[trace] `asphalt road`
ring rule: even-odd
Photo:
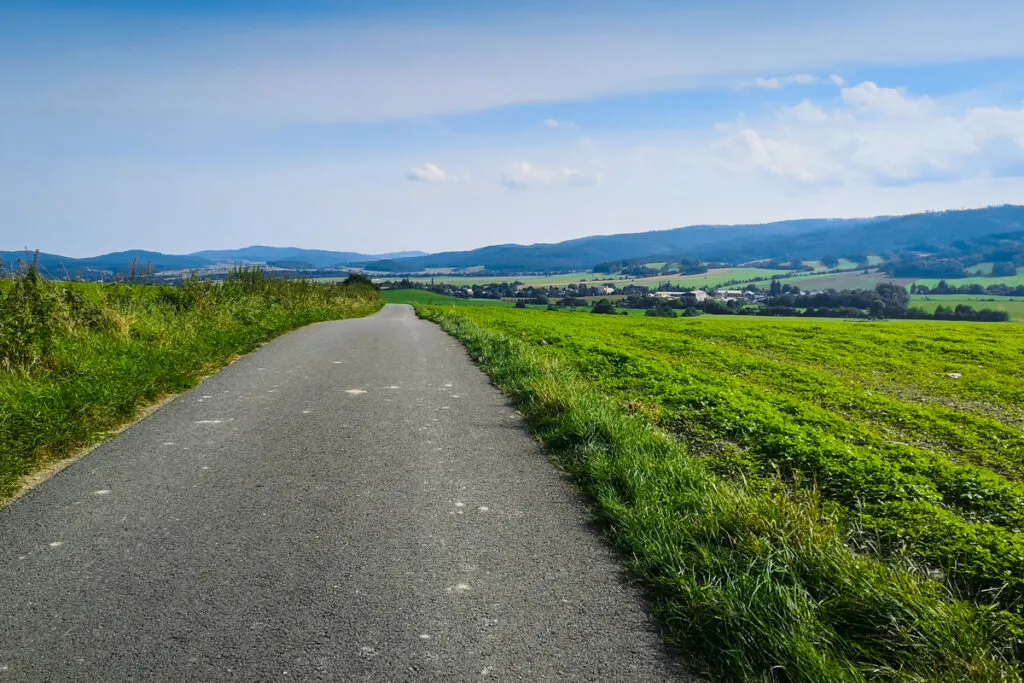
[[[0,681],[231,680],[669,680],[683,675],[666,653],[635,590],[625,584],[617,563],[588,523],[585,505],[527,434],[518,415],[454,340],[404,306],[389,306],[371,318],[310,326],[265,346],[168,404],[0,512]]]

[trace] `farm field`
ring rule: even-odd
[[[1013,276],[953,278],[947,279],[946,282],[952,286],[959,286],[977,284],[984,286],[999,284],[1014,286],[1024,285],[1024,272],[1018,272],[1018,274]],[[916,279],[913,284],[924,285],[931,287],[937,286],[940,281],[939,279]]]
[[[717,674],[754,680],[781,666],[792,680],[946,680],[1019,678],[1024,573],[1024,342],[1016,325],[928,322],[872,323],[814,319],[755,319],[725,316],[661,319],[488,308],[426,309],[423,313],[463,340],[498,384],[514,395],[540,437],[595,498],[617,544],[633,559],[633,572],[656,596],[656,610],[671,638]]]
[[[410,281],[425,283],[450,284],[467,286],[518,281],[528,285],[561,286],[585,281],[590,286],[605,284],[621,287],[631,284],[635,284],[649,287],[667,281],[687,287],[699,288],[707,286],[718,286],[725,282],[738,280],[743,281],[760,278],[769,278],[773,275],[782,274],[786,271],[747,267],[730,268],[712,269],[705,273],[692,275],[656,276],[644,278],[599,275],[591,272],[582,272],[558,275],[542,276],[519,276],[513,275],[488,277],[454,276],[412,277]]]
[[[780,283],[795,285],[804,290],[845,289],[871,289],[878,283],[891,282],[908,286],[914,284],[936,287],[941,279],[899,278],[893,278],[880,271],[855,271],[849,273],[815,274],[797,275],[780,279]],[[958,286],[976,284],[984,286],[1003,284],[1012,286],[1024,284],[1024,272],[1016,275],[1000,277],[984,276],[950,279],[945,280],[951,285]]]
[[[798,286],[803,290],[809,291],[831,289],[873,289],[878,283],[891,282],[907,285],[911,283],[911,279],[890,278],[887,274],[876,271],[852,271],[827,274],[814,274],[800,275],[779,279],[780,283]]]
[[[586,271],[570,273],[549,275],[513,275],[491,276],[470,276],[442,275],[407,278],[412,282],[427,284],[431,283],[470,286],[518,281],[528,285],[560,285],[583,282],[612,281],[616,279]],[[379,277],[374,279],[382,281],[394,278]]]
[[[645,278],[633,278],[626,282],[616,282],[617,287],[632,284],[651,287],[667,281],[674,285],[696,288],[711,287],[717,287],[726,282],[737,281],[747,281],[762,278],[768,278],[788,271],[749,267],[726,268],[710,269],[705,273],[677,276],[657,276]]]
[[[381,296],[386,303],[398,303],[432,305],[449,305],[495,307],[514,307],[514,303],[497,299],[466,299],[444,295],[417,289],[397,289],[393,290],[381,290]]]
[[[969,305],[979,310],[985,308],[1002,311],[1006,311],[1014,322],[1024,322],[1024,297],[999,297],[988,295],[911,295],[911,306],[919,308],[931,313],[940,305],[953,308],[960,304]]]

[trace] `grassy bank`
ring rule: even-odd
[[[906,548],[927,539],[923,531],[962,523],[1013,539],[1017,523],[1001,524],[999,514],[982,511],[991,503],[1012,514],[1016,475],[1008,474],[1020,453],[1016,441],[997,447],[992,438],[1013,435],[1007,421],[1016,419],[1017,397],[1012,391],[1002,410],[967,398],[983,389],[988,376],[956,386],[936,364],[912,363],[892,341],[901,334],[910,345],[923,334],[932,334],[938,355],[957,343],[955,328],[908,330],[908,325],[865,327],[863,339],[851,343],[862,328],[838,322],[753,321],[751,329],[707,321],[657,320],[498,309],[423,308],[420,312],[463,342],[480,365],[519,406],[535,433],[595,502],[610,539],[628,559],[630,572],[647,588],[666,637],[707,673],[732,680],[829,681],[886,680],[1019,680],[1019,620],[1013,600],[1001,602],[995,592],[970,592],[963,581],[897,546],[879,547],[886,531],[906,534]],[[898,448],[868,457],[882,440],[937,434],[960,455],[972,448],[939,423],[964,404],[979,414],[978,430],[965,435],[986,445],[971,481],[918,452]],[[928,423],[928,411],[895,412],[893,383],[909,371],[917,378],[918,400],[951,401]],[[880,521],[895,519],[904,525],[867,532],[859,525],[862,504]],[[963,545],[954,561],[982,558],[973,567],[987,572],[990,550]],[[842,484],[867,487],[871,496],[849,502],[836,493]],[[975,347],[971,358],[988,360],[1009,337]],[[876,430],[872,438],[835,419],[844,413]],[[931,537],[940,555],[965,540]],[[843,382],[859,383],[862,368],[873,384],[842,392]],[[820,330],[835,331],[832,349],[814,334]],[[957,485],[963,486],[952,504],[942,498]],[[857,362],[859,345],[877,349]],[[799,357],[811,374],[786,362]],[[893,335],[888,347],[871,334]],[[1007,476],[984,471],[1006,465]],[[1016,562],[1008,553],[996,563]],[[985,426],[1000,430],[987,439]],[[909,461],[885,462],[893,454]],[[822,370],[836,363],[836,375]]]
[[[189,282],[182,287],[122,284],[47,283],[30,272],[0,288],[0,502],[16,492],[25,476],[101,439],[105,433],[132,419],[142,407],[166,395],[185,390],[238,356],[285,332],[313,322],[366,315],[379,309],[383,302],[375,289],[364,284],[313,284],[309,282],[265,279],[259,271],[241,272],[223,283]]]

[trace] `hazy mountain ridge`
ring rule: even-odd
[[[718,226],[703,225],[649,232],[586,237],[553,244],[502,245],[461,252],[444,252],[421,257],[362,263],[366,269],[387,272],[414,272],[426,269],[484,267],[489,271],[500,272],[555,270],[586,270],[601,262],[647,257],[676,257],[738,263],[762,259],[815,259],[852,254],[883,254],[915,247],[940,248],[957,241],[1024,229],[1024,206],[1007,205],[980,209],[852,219],[804,219],[761,224]]]
[[[151,263],[154,271],[184,271],[240,263],[270,264],[296,270],[360,267],[382,273],[409,273],[432,269],[482,268],[493,273],[589,270],[599,263],[649,257],[653,260],[684,258],[712,262],[743,263],[764,259],[811,260],[872,254],[897,257],[911,251],[943,253],[962,245],[977,245],[1001,235],[1024,232],[1024,206],[1008,205],[977,209],[851,219],[805,219],[756,224],[718,226],[702,225],[666,230],[583,237],[552,244],[497,244],[473,250],[436,253],[398,252],[377,255],[286,247],[253,246],[228,250],[206,250],[183,255],[134,250],[78,259],[51,254],[39,254],[39,266],[51,277],[76,276],[80,271],[126,273],[133,259],[143,270]],[[31,260],[31,253],[9,251],[0,253],[8,268],[18,259]]]
[[[246,248],[227,250],[208,250],[178,255],[142,250],[129,250],[82,258],[67,257],[56,254],[42,253],[38,254],[38,263],[43,272],[52,277],[74,277],[77,271],[93,271],[114,273],[126,273],[135,259],[137,267],[144,269],[150,264],[155,272],[201,269],[213,267],[219,264],[289,262],[309,264],[314,268],[331,268],[346,265],[354,261],[424,256],[425,252],[407,251],[371,255],[354,252],[303,249],[292,247],[272,247],[255,245]],[[35,258],[32,251],[0,251],[0,256],[7,268],[13,268],[18,259],[28,262]]]
[[[327,250],[305,249],[294,247],[276,247],[253,245],[246,248],[222,250],[206,250],[195,252],[189,255],[203,258],[215,262],[226,262],[231,263],[242,261],[264,263],[272,261],[292,261],[308,263],[318,268],[329,268],[369,259],[396,259],[425,256],[426,252],[412,251],[403,251],[372,255],[355,252],[344,252]]]

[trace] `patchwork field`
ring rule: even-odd
[[[529,285],[562,286],[574,283],[585,282],[590,286],[605,284],[621,287],[631,284],[651,286],[667,281],[687,287],[699,288],[707,286],[718,286],[725,282],[751,280],[761,278],[769,278],[773,275],[782,274],[788,271],[746,267],[711,269],[706,273],[691,275],[658,276],[643,278],[620,276],[604,276],[589,272],[580,272],[567,274],[544,276],[491,276],[487,277],[453,276],[418,277],[409,279],[413,282],[462,285],[468,286],[517,281]]]
[[[618,287],[627,284],[634,284],[651,287],[667,281],[679,286],[697,288],[721,286],[723,283],[735,281],[746,281],[770,278],[774,275],[779,275],[788,271],[748,267],[709,269],[706,273],[677,276],[658,276],[646,278],[634,278],[624,283],[617,283]]]
[[[781,279],[781,284],[788,284],[797,286],[806,291],[833,289],[841,290],[846,289],[873,289],[878,283],[889,282],[906,285],[911,283],[912,279],[894,279],[883,273],[876,271],[852,271],[827,274],[817,274],[799,275]]]
[[[1024,572],[1024,339],[1015,325],[734,318],[659,319],[489,308],[447,308],[424,312],[465,342],[494,380],[514,396],[540,437],[593,497],[637,576],[651,591],[668,637],[720,676],[753,680],[776,677],[779,666],[785,680],[1016,680],[1020,674]]]

